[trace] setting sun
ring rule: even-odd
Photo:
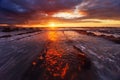
[[[49,23],[49,27],[56,27],[56,24],[52,22],[53,23]]]

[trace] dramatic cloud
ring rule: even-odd
[[[80,21],[83,19],[94,19],[92,18],[99,19],[120,19],[120,0],[0,0],[0,24],[6,24],[4,23],[11,24],[23,24],[28,22],[29,21],[37,23],[37,22],[41,23],[40,22],[47,20],[51,17],[57,19],[55,18],[61,19],[62,16],[63,18],[64,19],[70,19],[76,21]],[[68,10],[74,11],[71,13],[67,13]],[[82,14],[78,12],[81,11],[86,13],[84,14]],[[67,21],[66,20],[62,20],[65,21]],[[80,18],[81,20],[79,20]],[[75,19],[76,18],[78,19]]]
[[[6,10],[13,11],[14,12],[23,13],[28,11],[31,10],[36,11],[34,10],[48,11],[61,10],[62,9],[71,8],[71,7],[76,5],[80,3],[82,0],[1,0],[0,3],[0,7]]]
[[[82,1],[80,0],[0,0],[0,14],[1,20],[0,18],[0,23],[5,22],[3,23],[7,22],[5,23],[11,23],[9,24],[17,22],[18,23],[25,20],[28,16],[30,18],[32,17],[33,18],[37,16],[37,17],[42,17],[45,15],[41,15],[41,13],[46,12],[46,13],[53,12],[60,10],[68,9],[71,8],[76,5],[80,3]],[[39,16],[37,15],[36,14],[36,12],[40,13]],[[31,17],[30,16],[27,14],[31,14]],[[20,20],[18,20],[14,19],[16,18]],[[9,21],[10,19],[14,21]],[[34,13],[35,16],[34,17],[33,14]]]
[[[91,17],[104,18],[115,18],[113,17],[118,18],[120,18],[120,14],[119,16],[120,12],[120,0],[84,0],[82,3],[76,6],[78,9],[83,10],[88,12],[90,19]]]

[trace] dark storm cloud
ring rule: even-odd
[[[27,9],[26,9],[21,5],[15,4],[17,3],[12,2],[12,0],[1,0],[0,2],[0,6],[1,10],[6,11],[15,12],[19,13],[23,13],[27,11]]]
[[[89,16],[86,17],[93,18],[110,18],[114,19],[112,18],[118,19],[116,18],[120,19],[120,0],[85,0],[79,5],[79,9],[87,11]]]
[[[0,7],[6,10],[8,10],[12,12],[13,11],[14,12],[23,13],[27,12],[31,10],[36,11],[34,10],[49,11],[58,10],[62,9],[71,8],[71,7],[76,5],[80,3],[82,0],[1,0],[0,3]]]

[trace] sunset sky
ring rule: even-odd
[[[24,26],[28,26],[42,27],[46,26],[46,27],[50,26],[63,27],[120,27],[120,0],[0,0],[0,25],[3,26],[9,25]]]

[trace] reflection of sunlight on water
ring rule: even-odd
[[[53,49],[49,49],[46,54],[47,54],[46,56],[46,58],[48,54],[50,56],[47,57],[51,56],[62,57],[62,54],[58,52],[56,51],[58,50]]]
[[[48,39],[52,41],[56,41],[58,37],[57,36],[56,32],[55,31],[51,31],[49,32],[48,33]]]
[[[68,64],[63,62],[62,60],[61,62],[61,57],[62,59],[63,53],[65,51],[61,51],[61,53],[56,50],[57,49],[51,48],[53,49],[48,49],[48,51],[46,53],[46,64],[47,72],[48,72],[50,76],[57,77],[59,77],[64,78],[67,72],[67,71],[69,68]]]
[[[51,42],[47,44],[46,48],[42,51],[35,61],[32,62],[32,66],[29,70],[31,71],[29,72],[28,70],[27,76],[25,76],[26,78],[22,80],[92,80],[86,77],[86,75],[89,75],[89,73],[85,72],[85,71],[89,70],[90,66],[90,64],[89,59],[87,59],[85,54],[80,53],[80,52],[76,49],[71,46],[70,48],[67,44],[67,46],[66,48],[66,44],[62,43],[64,42],[59,42],[58,39],[58,34],[56,34],[56,31],[49,31],[48,34],[48,38]],[[78,34],[73,33],[73,36]],[[84,72],[84,75],[80,75],[81,73],[83,74]],[[69,51],[67,50],[69,47]],[[84,76],[84,79],[83,78]]]

